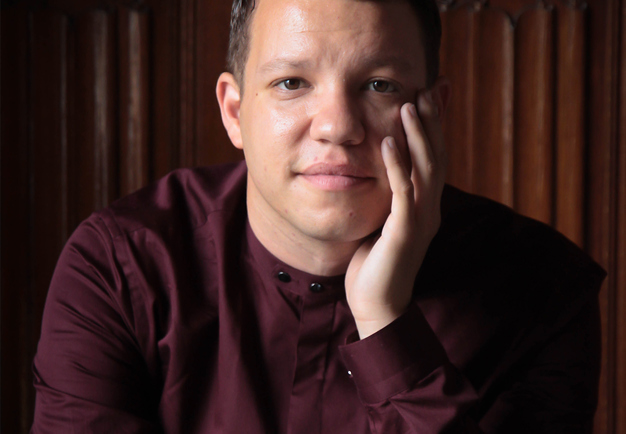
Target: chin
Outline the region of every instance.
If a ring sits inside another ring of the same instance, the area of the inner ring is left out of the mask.
[[[383,216],[375,219],[365,219],[357,217],[326,219],[319,219],[312,224],[308,224],[308,232],[310,237],[321,241],[350,243],[360,241],[368,237],[381,229],[388,215],[388,213]]]

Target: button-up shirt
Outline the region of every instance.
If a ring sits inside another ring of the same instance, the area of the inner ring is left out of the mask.
[[[597,292],[605,273],[569,241],[544,225],[518,215],[502,205],[446,187],[442,203],[443,221],[416,279],[413,301],[405,314],[375,334],[360,341],[344,292],[344,276],[325,277],[308,274],[279,261],[258,241],[248,223],[245,204],[246,166],[242,164],[176,171],[154,185],[91,215],[73,234],[60,257],[46,301],[41,338],[33,366],[37,396],[33,432],[198,433],[436,433],[451,432],[524,433],[589,432],[595,408],[599,365],[599,332]]]

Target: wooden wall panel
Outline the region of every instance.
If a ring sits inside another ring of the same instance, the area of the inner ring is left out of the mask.
[[[26,330],[28,349],[25,360],[32,360],[38,337],[47,287],[59,253],[68,235],[67,214],[68,210],[67,177],[68,137],[68,106],[67,102],[68,76],[68,19],[57,12],[37,11],[30,17],[31,63],[31,70],[29,152],[31,157],[29,167],[30,198],[29,265],[30,289],[25,295],[25,323],[20,325]],[[34,389],[28,388],[23,397],[29,403],[33,401]],[[30,362],[21,367],[25,373],[30,371]]]
[[[514,131],[514,207],[521,213],[549,224],[552,220],[552,212],[553,116],[553,44],[553,12],[542,7],[525,11],[518,19],[515,36],[515,62]]]
[[[618,137],[616,155],[616,182],[617,186],[616,191],[616,260],[614,266],[616,273],[616,340],[615,363],[616,369],[615,382],[616,386],[615,403],[616,415],[615,432],[620,433],[626,432],[626,3],[622,3],[620,12],[621,19],[620,52],[618,56],[619,62],[619,98]]]
[[[152,174],[155,179],[160,178],[175,168],[180,167],[179,150],[180,146],[178,128],[180,117],[180,102],[178,96],[178,91],[180,80],[180,68],[178,61],[180,34],[180,7],[179,2],[164,0],[157,0],[149,9],[150,33],[150,65],[149,69],[150,95],[150,121],[149,125],[150,139],[150,148],[149,157],[151,162]]]
[[[478,12],[477,45],[477,68],[475,85],[474,116],[474,160],[475,192],[506,204],[513,206],[513,103],[514,33],[512,24],[507,15],[493,9],[484,9]]]
[[[0,76],[1,102],[2,106],[1,117],[0,140],[2,144],[0,163],[1,212],[0,253],[1,261],[0,276],[2,325],[1,329],[2,371],[1,386],[2,432],[28,433],[29,422],[27,409],[31,406],[30,395],[30,356],[33,350],[29,329],[25,326],[32,318],[27,315],[26,296],[30,291],[30,249],[28,233],[30,221],[30,209],[28,133],[29,114],[28,101],[29,72],[28,68],[29,22],[27,12],[19,10],[2,11],[1,20],[2,31],[12,35],[14,39],[1,37],[1,52],[2,72]]]
[[[75,83],[68,99],[72,106],[70,111],[73,124],[82,127],[69,129],[73,132],[70,138],[69,184],[70,206],[69,225],[73,228],[95,210],[104,207],[117,196],[115,175],[116,155],[114,144],[117,139],[116,134],[115,59],[114,55],[115,33],[114,18],[112,13],[100,10],[80,15],[75,21],[73,62],[74,78],[70,83]]]
[[[180,100],[180,123],[179,138],[180,160],[181,165],[185,167],[191,166],[195,164],[196,145],[195,128],[195,114],[196,104],[194,54],[195,56],[195,34],[197,23],[195,18],[196,6],[196,0],[180,0],[180,19],[181,25],[179,46],[180,66],[180,80],[179,84]]]
[[[586,134],[585,123],[585,75],[586,69],[585,42],[586,30],[584,9],[577,8],[558,8],[557,13],[558,41],[556,47],[557,76],[556,81],[556,134],[555,138],[556,196],[554,200],[555,215],[554,219],[556,228],[580,246],[584,247],[585,151]]]
[[[475,60],[476,40],[476,27],[477,15],[471,6],[442,12],[442,25],[445,30],[442,35],[440,68],[450,80],[452,88],[452,100],[444,119],[444,135],[448,153],[448,182],[465,190],[474,191],[474,130],[475,114],[473,106],[476,97],[474,83],[476,79],[476,64]],[[460,44],[459,41],[466,41],[466,44]]]
[[[120,70],[119,75],[120,83],[120,192],[123,196],[146,185],[151,177],[149,151],[149,108],[150,100],[148,79],[149,75],[149,25],[147,12],[123,7],[119,9]]]
[[[602,323],[602,374],[600,379],[599,402],[594,428],[596,433],[616,433],[616,418],[618,413],[626,411],[625,407],[617,408],[616,391],[618,387],[626,387],[625,383],[617,384],[618,372],[624,373],[625,364],[618,365],[616,357],[617,334],[617,294],[624,294],[626,288],[617,286],[616,275],[616,267],[624,267],[615,261],[616,220],[616,205],[615,201],[617,118],[618,100],[618,76],[617,71],[618,59],[624,56],[624,49],[620,52],[618,35],[620,26],[625,26],[626,22],[619,23],[619,5],[624,3],[617,0],[608,0],[595,3],[590,13],[590,38],[592,42],[589,52],[589,101],[587,113],[589,129],[587,136],[588,176],[585,187],[589,193],[586,209],[588,223],[586,229],[586,239],[587,251],[609,272],[600,294],[600,303]]]
[[[626,266],[622,244],[625,203],[621,195],[623,170],[620,144],[626,122],[618,119],[624,109],[618,105],[619,85],[623,85],[625,79],[617,74],[626,54],[626,43],[622,40],[626,25],[624,0],[610,0],[586,3],[579,1],[492,0],[488,3],[465,1],[446,1],[443,15],[444,32],[442,70],[453,82],[453,99],[446,121],[446,137],[450,158],[449,183],[512,205],[519,211],[553,225],[586,250],[609,272],[600,294],[602,329],[602,369],[599,392],[599,404],[594,427],[595,433],[620,433],[626,431],[626,358],[625,351],[626,331],[625,284],[623,276]],[[515,29],[513,57],[515,92],[511,99],[513,108],[507,113],[506,93],[500,93],[499,122],[496,114],[484,113],[482,107],[497,107],[497,98],[481,89],[481,83],[498,89],[502,87],[502,68],[507,65],[500,47],[506,39],[497,23],[485,19],[487,11],[494,16],[508,17]],[[495,156],[508,150],[505,131],[509,117],[516,120],[509,130],[514,138],[514,166],[500,165],[501,173],[484,173],[480,164],[494,165],[509,159]],[[496,180],[510,168],[512,180],[509,190],[503,183],[489,184],[487,180]],[[460,18],[464,13],[479,16],[470,26]],[[494,150],[487,144],[499,141],[506,146]],[[454,69],[457,65],[469,70],[464,76]],[[494,130],[481,131],[481,124]],[[474,77],[474,82],[468,83],[468,76]],[[473,174],[465,173],[469,166]],[[481,39],[480,34],[491,35]]]
[[[217,80],[221,72],[225,71],[225,59],[228,45],[229,19],[231,6],[229,2],[223,2],[215,3],[198,0],[196,12],[197,27],[196,38],[195,64],[196,94],[195,136],[197,141],[193,161],[198,165],[206,165],[239,160],[243,158],[242,153],[232,146],[221,121],[219,107],[216,103],[215,89]],[[213,22],[213,25],[204,25],[208,22]]]
[[[116,65],[114,54],[115,33],[113,13],[102,11],[97,11],[91,14],[90,18],[93,23],[93,42],[94,84],[93,88],[94,100],[94,126],[93,149],[94,170],[92,209],[99,209],[108,205],[119,194],[116,190],[114,163],[116,156],[114,145],[116,127],[115,116],[115,78],[114,69]]]

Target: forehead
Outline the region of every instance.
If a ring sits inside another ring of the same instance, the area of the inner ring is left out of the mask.
[[[254,68],[260,68],[276,59],[305,59],[309,62],[339,62],[348,58],[352,60],[366,59],[374,63],[386,61],[380,57],[402,63],[404,67],[422,71],[424,67],[424,56],[421,31],[418,18],[407,1],[320,0],[259,0],[250,25],[249,55],[248,62]]]

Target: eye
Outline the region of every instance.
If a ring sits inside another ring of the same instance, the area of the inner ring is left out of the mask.
[[[368,85],[369,89],[373,90],[376,92],[385,93],[394,91],[395,89],[394,85],[388,81],[384,80],[372,80]]]
[[[295,78],[290,78],[282,81],[278,83],[277,84],[276,86],[282,89],[287,90],[296,90],[304,86],[303,80]]]

